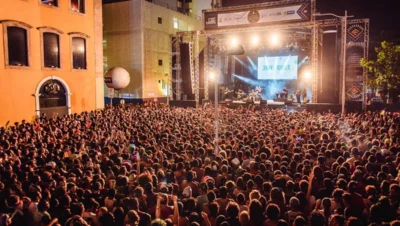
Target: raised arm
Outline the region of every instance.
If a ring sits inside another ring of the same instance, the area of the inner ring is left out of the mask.
[[[179,213],[178,200],[177,196],[172,196],[173,203],[174,207],[174,211],[173,220],[174,225],[179,226]]]

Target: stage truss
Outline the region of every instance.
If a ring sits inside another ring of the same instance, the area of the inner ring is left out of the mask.
[[[210,71],[221,70],[220,61],[227,57],[216,53],[215,49],[226,44],[226,35],[231,34],[247,32],[259,32],[275,30],[286,30],[302,28],[309,29],[311,34],[305,34],[293,32],[292,34],[286,35],[289,39],[301,40],[311,36],[310,40],[311,44],[310,59],[313,77],[311,88],[312,90],[312,102],[318,103],[319,90],[321,90],[323,81],[322,72],[322,68],[320,64],[322,60],[322,56],[319,52],[322,47],[323,35],[323,28],[330,26],[343,26],[343,22],[337,19],[316,20],[314,13],[312,13],[311,21],[282,24],[278,23],[260,27],[254,27],[234,28],[218,30],[209,30],[185,32],[178,32],[176,36],[184,43],[189,43],[190,51],[190,59],[192,91],[195,95],[195,99],[197,104],[199,103],[200,91],[199,83],[200,79],[199,71],[199,55],[201,51],[199,47],[199,42],[200,38],[205,38],[204,55],[204,95],[205,99],[209,99],[209,95],[208,91],[210,78],[209,77]],[[364,53],[364,57],[368,59],[369,25],[369,19],[351,20],[347,24],[353,24],[359,22],[365,22]],[[252,5],[253,8],[264,6],[275,6],[283,3],[287,4],[298,3],[298,0],[286,0],[281,1],[257,4]],[[316,11],[316,0],[311,0],[311,13]],[[365,106],[366,94],[366,85],[363,86],[363,107]],[[364,85],[367,81],[367,71],[364,69],[363,78]],[[239,7],[228,7],[229,9],[240,10],[248,7],[237,6]],[[344,74],[341,72],[340,80],[342,81]],[[341,97],[342,87],[341,85],[339,97]],[[176,65],[181,65],[180,58]],[[341,41],[342,49],[344,48],[344,43]],[[220,9],[213,9],[210,11],[217,11]],[[343,31],[342,37],[347,32]],[[176,85],[182,86],[182,82]],[[182,87],[178,88],[176,90],[182,90]],[[343,63],[341,60],[341,67],[343,67]],[[204,15],[203,20],[204,23]]]

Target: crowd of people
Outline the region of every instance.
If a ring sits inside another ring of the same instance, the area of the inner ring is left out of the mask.
[[[400,225],[400,153],[400,116],[367,112],[342,116],[330,113],[294,112],[267,109],[257,110],[244,108],[234,109],[219,107],[220,134],[218,142],[214,140],[214,110],[210,108],[198,108],[194,109],[172,108],[149,103],[142,105],[130,105],[60,117],[56,115],[38,118],[31,122],[24,121],[0,128],[0,226],[12,225],[41,226],[110,226],[165,226],[169,225],[186,226],[285,226],[317,226]]]

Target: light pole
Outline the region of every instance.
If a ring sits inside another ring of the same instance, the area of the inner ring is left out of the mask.
[[[342,55],[342,83],[342,95],[341,99],[342,111],[342,116],[344,116],[345,112],[345,104],[346,100],[345,99],[346,95],[345,91],[346,87],[346,80],[345,82],[346,75],[346,71],[347,43],[347,19],[355,16],[348,16],[347,11],[346,9],[345,11],[345,15],[343,16],[339,16],[335,14],[331,13],[319,14],[321,13],[315,14],[313,15],[316,16],[333,16],[338,18],[341,19],[342,23]]]
[[[170,97],[169,96],[170,82],[171,81],[168,72],[167,74],[166,72],[165,77],[167,77],[167,85],[166,83],[167,89],[166,95],[167,97],[167,104],[169,107],[169,101]]]
[[[215,155],[217,156],[219,152],[218,142],[219,136],[219,122],[218,103],[218,73],[210,72],[209,77],[209,81],[213,80],[214,82],[214,102],[215,118],[214,116],[215,122],[215,130],[214,147],[215,148],[214,151]]]

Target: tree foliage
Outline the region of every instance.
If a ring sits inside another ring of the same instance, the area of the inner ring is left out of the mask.
[[[383,92],[391,94],[393,98],[397,99],[397,95],[400,94],[400,45],[394,45],[393,43],[384,41],[382,42],[380,47],[375,48],[377,55],[377,60],[373,60],[369,61],[365,59],[361,59],[361,65],[368,70],[369,74],[369,78],[368,85],[372,88],[381,88]]]

